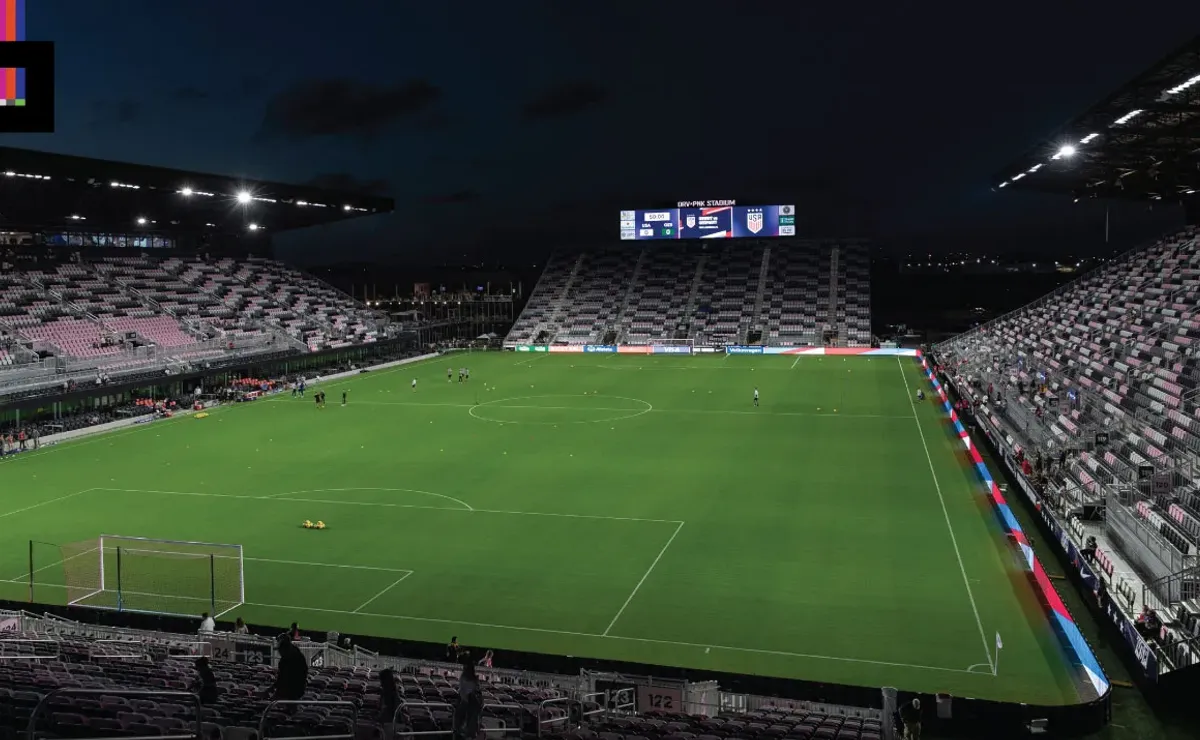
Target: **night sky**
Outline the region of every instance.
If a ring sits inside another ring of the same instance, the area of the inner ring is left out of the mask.
[[[396,198],[396,213],[277,239],[292,258],[309,264],[354,259],[409,263],[536,253],[548,247],[617,239],[617,211],[680,199],[723,198],[798,205],[798,221],[818,234],[864,234],[897,251],[922,245],[994,251],[1024,244],[1096,248],[1103,238],[1104,207],[1073,206],[1064,197],[990,192],[988,176],[1200,30],[1200,1],[1081,1],[812,3],[790,0],[425,2],[393,0],[208,0],[28,0],[28,39],[57,42],[57,134],[11,137],[4,143],[65,153],[256,178],[379,192]],[[1114,240],[1141,238],[1182,218],[1168,209],[1150,215],[1142,205],[1114,210]]]

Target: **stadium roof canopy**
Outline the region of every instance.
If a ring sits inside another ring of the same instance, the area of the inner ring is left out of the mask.
[[[1200,35],[1073,120],[1002,171],[995,177],[995,187],[1069,194],[1078,197],[1117,197],[1173,201],[1200,191]]]
[[[5,147],[0,147],[0,230],[22,227],[60,227],[79,231],[128,233],[136,231],[241,233],[252,226],[272,232],[308,227],[393,210],[392,199],[307,187]]]

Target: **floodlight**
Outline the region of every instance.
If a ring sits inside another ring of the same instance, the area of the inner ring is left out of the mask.
[[[248,228],[250,231],[254,231],[258,230],[259,226],[258,225],[254,223],[250,223],[249,225],[248,223]]]
[[[343,206],[343,210],[345,211],[349,211],[352,209],[352,205],[347,204]]]
[[[242,204],[246,204],[250,202],[252,198],[250,192],[246,191],[239,191],[236,197],[238,202]]]
[[[185,187],[179,192],[185,196],[190,196],[193,194],[193,190],[189,187]]]
[[[1069,157],[1073,156],[1076,152],[1075,146],[1070,145],[1064,145],[1059,149],[1058,154],[1061,157]]]
[[[147,219],[144,217],[137,217],[136,221],[138,225],[144,225],[147,223]]]

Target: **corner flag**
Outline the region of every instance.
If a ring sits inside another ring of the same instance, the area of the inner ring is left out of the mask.
[[[1002,640],[999,631],[996,634],[996,646],[997,650],[1001,649],[1003,646]]]

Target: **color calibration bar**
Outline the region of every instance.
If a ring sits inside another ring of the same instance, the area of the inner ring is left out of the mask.
[[[0,42],[25,41],[25,0],[0,0]],[[0,69],[0,106],[25,106],[25,69],[19,68]]]

